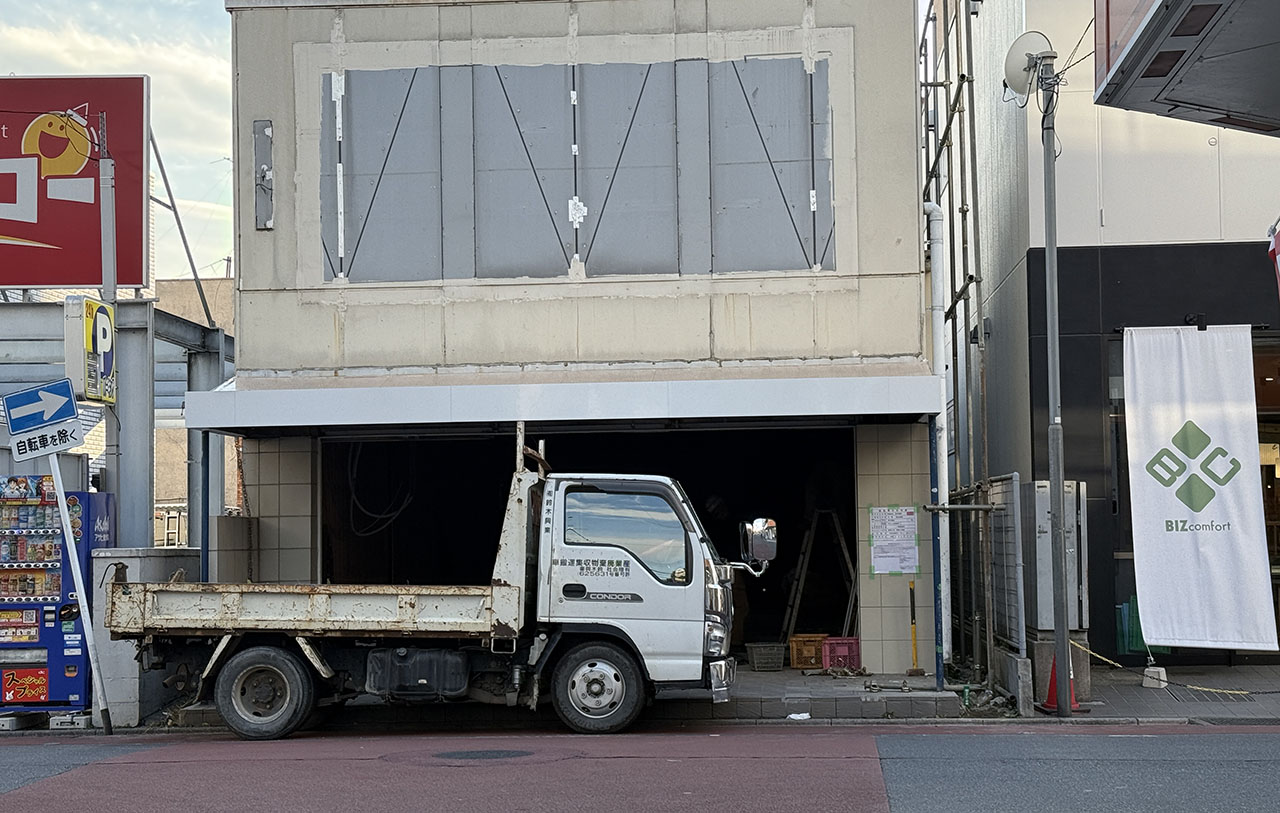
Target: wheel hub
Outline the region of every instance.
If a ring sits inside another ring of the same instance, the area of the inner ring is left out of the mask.
[[[247,670],[238,676],[233,687],[232,696],[233,705],[238,714],[247,719],[255,719],[263,722],[273,719],[284,712],[290,699],[290,690],[285,676],[272,666],[262,665]]]
[[[255,677],[251,682],[250,687],[251,703],[256,707],[262,710],[269,710],[275,703],[282,693],[272,676]]]
[[[599,718],[608,716],[616,711],[626,694],[626,686],[618,669],[612,664],[606,661],[595,659],[582,663],[573,673],[570,681],[569,694],[578,710],[589,716]]]

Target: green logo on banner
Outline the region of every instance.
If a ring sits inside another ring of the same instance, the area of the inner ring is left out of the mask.
[[[1213,445],[1212,439],[1192,421],[1187,421],[1171,439],[1172,449],[1164,447],[1147,463],[1145,470],[1158,482],[1167,488],[1176,487],[1175,496],[1194,512],[1201,512],[1216,496],[1217,492],[1207,480],[1220,486],[1226,486],[1240,471],[1242,464],[1221,446],[1216,446],[1198,463],[1198,471],[1183,477],[1206,450]]]

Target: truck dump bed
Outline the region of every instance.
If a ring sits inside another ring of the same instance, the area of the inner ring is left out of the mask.
[[[116,639],[149,635],[220,635],[233,632],[271,631],[310,636],[418,636],[461,637],[503,634],[495,631],[494,588],[479,586],[313,585],[172,583],[111,583],[104,624]]]
[[[214,635],[266,631],[306,636],[357,637],[413,636],[424,637],[479,637],[516,638],[524,623],[526,562],[540,499],[541,474],[521,469],[513,475],[491,586],[397,585],[311,585],[232,583],[110,583],[104,623],[114,638],[137,638],[149,635]]]

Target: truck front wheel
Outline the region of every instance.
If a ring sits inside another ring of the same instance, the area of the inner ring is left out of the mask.
[[[307,666],[295,654],[269,645],[247,648],[233,656],[219,672],[215,685],[216,708],[230,729],[244,739],[273,739],[285,737],[301,727],[313,710],[315,703],[315,687]]]
[[[553,704],[560,719],[570,728],[580,733],[616,733],[628,727],[638,716],[643,706],[645,687],[639,668],[630,654],[618,646],[608,643],[587,643],[574,647],[561,658],[553,673]]]

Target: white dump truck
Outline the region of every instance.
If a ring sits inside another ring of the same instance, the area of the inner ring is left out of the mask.
[[[147,662],[191,664],[185,671],[198,676],[197,698],[213,701],[229,728],[245,739],[283,738],[298,729],[318,710],[366,693],[395,702],[475,701],[534,709],[548,698],[567,727],[582,733],[617,733],[632,724],[658,687],[706,688],[715,702],[727,701],[736,666],[728,651],[733,619],[731,583],[735,569],[759,575],[776,553],[776,525],[766,518],[740,524],[743,563],[721,560],[679,483],[667,477],[611,474],[550,474],[543,454],[525,447],[522,435],[490,583],[473,586],[183,583],[111,583],[105,621],[113,639],[136,638]]]

